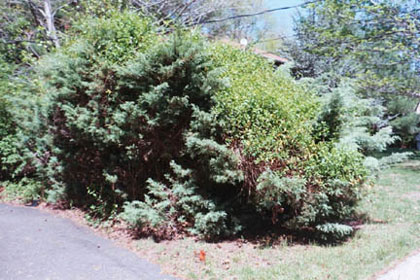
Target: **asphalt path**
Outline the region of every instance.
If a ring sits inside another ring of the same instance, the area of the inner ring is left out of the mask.
[[[111,241],[97,236],[86,227],[79,226],[66,219],[54,216],[30,207],[19,207],[7,205],[0,203],[0,280],[8,280],[45,279],[52,280],[104,280],[111,279],[132,280],[176,279],[169,276],[163,275],[159,267],[140,258],[128,250],[115,246]]]
[[[390,270],[386,273],[377,278],[377,280],[420,280],[420,251],[416,254],[412,255],[399,264],[397,266]]]
[[[130,251],[116,246],[109,240],[99,237],[87,228],[75,224],[69,220],[40,211],[36,208],[5,205],[0,203],[0,280],[24,280],[28,279],[37,280],[115,280],[175,280],[175,278],[162,274],[159,267],[140,258]],[[380,280],[420,280],[420,253],[411,256],[395,267],[376,279]]]

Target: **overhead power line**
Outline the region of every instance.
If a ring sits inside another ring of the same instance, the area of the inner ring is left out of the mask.
[[[321,0],[315,0],[311,1],[308,1],[298,5],[282,7],[270,9],[267,9],[256,13],[242,14],[228,17],[224,18],[208,20],[192,23],[190,26],[202,24],[217,23],[235,19],[242,18],[257,16],[261,15],[278,11],[285,10],[302,7],[306,6],[313,3],[319,2]]]

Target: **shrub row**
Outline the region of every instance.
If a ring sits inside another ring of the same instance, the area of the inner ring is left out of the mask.
[[[179,31],[169,35],[159,34],[151,22],[132,13],[123,13],[114,16],[92,20],[75,28],[62,50],[41,59],[33,75],[32,84],[19,94],[28,102],[16,102],[15,109],[27,155],[32,155],[28,162],[37,169],[37,176],[45,184],[47,199],[72,201],[75,205],[100,207],[102,217],[118,213],[133,226],[167,238],[179,233],[196,234],[206,238],[231,235],[247,226],[244,212],[251,213],[255,218],[292,229],[310,229],[326,237],[343,238],[353,230],[343,223],[351,216],[360,197],[366,174],[361,153],[338,147],[333,139],[320,141],[315,128],[320,112],[319,99],[302,83],[298,83],[283,69],[274,71],[270,63],[249,52],[206,41],[195,33]]]

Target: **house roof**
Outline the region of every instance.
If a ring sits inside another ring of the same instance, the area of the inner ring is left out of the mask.
[[[254,48],[253,51],[255,53],[270,60],[275,61],[273,62],[277,65],[285,64],[288,60],[284,58],[269,52],[267,52],[263,50],[256,48]]]
[[[277,66],[284,64],[289,61],[287,59],[274,54],[258,48],[249,48],[250,51],[254,52],[254,53],[263,57],[271,61]],[[225,39],[219,39],[218,41],[225,43],[238,48],[242,49],[246,48],[244,46],[236,42],[234,42],[228,39],[224,38]]]

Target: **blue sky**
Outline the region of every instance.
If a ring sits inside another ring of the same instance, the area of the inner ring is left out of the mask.
[[[283,34],[289,36],[293,34],[293,16],[296,12],[296,9],[287,9],[289,10],[284,10],[271,13],[272,17],[276,20],[276,26],[272,30],[278,30],[278,32]],[[302,0],[265,0],[266,7],[270,9],[288,6],[292,6],[300,4],[304,1]]]

